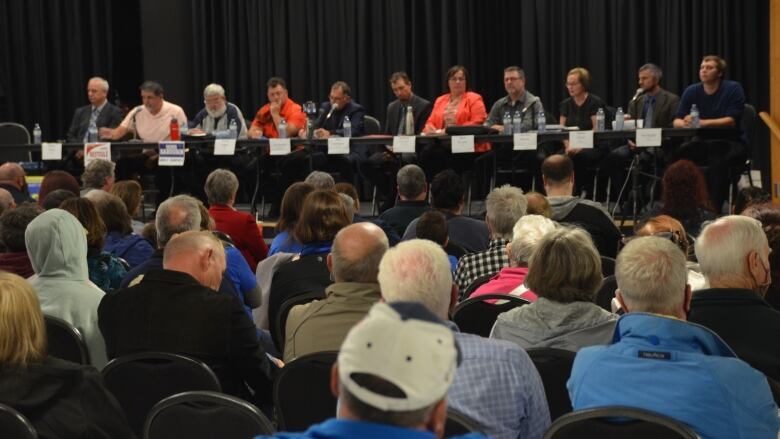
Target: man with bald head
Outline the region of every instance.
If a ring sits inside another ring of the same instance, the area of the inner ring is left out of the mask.
[[[331,252],[327,258],[327,265],[334,283],[327,288],[325,298],[306,304],[293,307],[288,316],[286,324],[284,352],[284,360],[289,361],[309,353],[324,351],[337,351],[352,326],[363,318],[374,303],[379,301],[381,295],[377,279],[379,264],[388,247],[388,240],[381,228],[370,222],[363,222],[350,225],[339,231],[334,240]]]
[[[188,231],[175,235],[165,247],[162,270],[152,270],[136,285],[105,296],[98,309],[99,326],[106,341],[107,354],[112,358],[142,351],[157,351],[179,353],[202,360],[212,368],[219,379],[224,392],[260,403],[270,403],[270,384],[276,369],[259,344],[254,325],[245,312],[235,295],[217,292],[226,266],[224,250],[220,241],[209,232]],[[250,397],[246,384],[254,390],[254,398]]]
[[[19,164],[12,162],[6,162],[0,166],[0,188],[7,190],[12,196],[16,205],[26,202],[33,202],[32,198],[29,195],[25,178],[26,174],[24,170]]]
[[[108,102],[109,82],[100,77],[93,77],[88,81],[87,88],[87,96],[89,104],[78,108],[75,112],[69,129],[66,136],[67,141],[71,143],[78,143],[90,141],[88,136],[90,127],[94,127],[96,131],[103,127],[114,128],[119,125],[124,117],[120,108]]]
[[[8,190],[0,188],[0,214],[7,210],[12,209],[16,207],[16,203],[12,195]]]

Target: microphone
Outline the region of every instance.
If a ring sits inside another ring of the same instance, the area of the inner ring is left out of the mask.
[[[539,97],[534,97],[534,99],[520,112],[523,113],[524,113],[530,108],[537,102],[539,102]]]
[[[641,87],[637,89],[634,96],[633,97],[630,102],[636,101],[635,100],[639,97],[645,93],[645,90]]]
[[[333,104],[332,104],[331,108],[326,117],[325,120],[326,121],[329,119],[334,111],[338,110],[338,105],[339,104],[335,103]]]

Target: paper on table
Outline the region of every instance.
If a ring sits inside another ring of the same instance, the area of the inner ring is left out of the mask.
[[[514,133],[514,150],[537,150],[537,139],[538,137],[536,132],[530,132],[526,133]]]
[[[269,139],[270,151],[270,155],[288,155],[291,151],[291,143],[289,138],[281,138],[283,139],[275,138]]]
[[[350,137],[329,137],[328,140],[328,154],[349,154],[349,143]]]
[[[214,143],[214,155],[235,155],[236,139],[216,139]]]
[[[42,160],[62,160],[62,143],[51,143],[45,142],[41,144]]]
[[[569,147],[577,149],[593,149],[593,137],[594,133],[591,129],[587,131],[571,131],[569,134]]]
[[[661,146],[662,142],[662,128],[648,128],[646,129],[640,129],[636,130],[636,147],[654,147]]]
[[[474,135],[459,135],[451,137],[451,153],[475,153],[474,140]]]
[[[159,148],[158,166],[183,166],[185,158],[185,143],[181,141],[169,141],[167,142],[159,142],[158,146]]]
[[[393,136],[393,153],[415,153],[415,148],[416,136]]]

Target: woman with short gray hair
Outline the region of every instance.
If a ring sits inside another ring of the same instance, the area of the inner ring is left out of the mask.
[[[209,214],[215,221],[215,229],[229,235],[248,263],[250,268],[254,272],[258,263],[266,257],[268,250],[261,233],[262,228],[250,214],[238,211],[233,207],[239,185],[238,179],[234,173],[225,169],[218,169],[213,171],[208,175],[204,188],[210,205]]]
[[[538,300],[532,304],[513,309],[498,316],[490,337],[515,342],[524,348],[549,347],[575,351],[586,346],[611,343],[616,316],[595,304],[594,299],[602,281],[600,257],[588,233],[578,228],[563,227],[547,233],[539,242],[529,260],[529,270],[525,280],[526,286],[538,295]]]

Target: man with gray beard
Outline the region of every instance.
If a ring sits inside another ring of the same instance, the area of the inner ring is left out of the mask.
[[[204,90],[204,102],[205,106],[195,117],[190,124],[192,128],[189,134],[198,134],[205,133],[212,134],[216,131],[228,131],[231,121],[235,120],[237,125],[237,139],[243,139],[247,138],[247,130],[245,120],[241,111],[237,106],[227,101],[224,88],[220,84],[213,83],[206,86]]]

